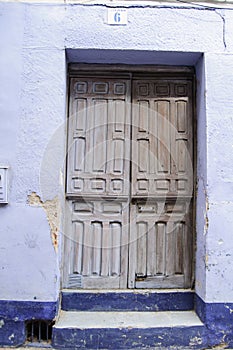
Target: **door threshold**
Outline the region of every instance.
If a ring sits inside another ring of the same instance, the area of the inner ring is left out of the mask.
[[[192,289],[83,289],[79,288],[75,289],[71,288],[64,288],[60,291],[62,292],[77,293],[138,293],[142,294],[155,293],[186,293],[184,292],[190,293],[190,292],[194,293],[195,291]]]

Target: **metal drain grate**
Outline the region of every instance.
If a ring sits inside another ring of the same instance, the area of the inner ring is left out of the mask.
[[[73,288],[78,289],[82,288],[82,275],[75,273],[69,275],[68,288]]]
[[[34,343],[49,343],[51,342],[52,334],[52,327],[54,323],[54,321],[48,320],[31,320],[26,322],[26,328],[27,342]]]

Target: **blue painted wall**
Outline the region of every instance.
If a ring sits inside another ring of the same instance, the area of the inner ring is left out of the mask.
[[[107,4],[74,4],[38,3],[0,3],[0,33],[1,37],[0,56],[0,107],[1,113],[0,164],[9,165],[9,204],[0,206],[1,223],[0,228],[0,300],[52,302],[56,305],[59,293],[62,240],[64,232],[64,175],[66,132],[67,62],[191,65],[196,68],[197,82],[197,208],[196,222],[197,238],[196,263],[196,293],[205,303],[227,305],[233,303],[232,259],[233,251],[232,233],[233,229],[233,147],[233,12],[229,9],[209,9],[193,5],[168,5],[125,3],[121,3],[128,8],[128,26],[111,26],[106,23]]]

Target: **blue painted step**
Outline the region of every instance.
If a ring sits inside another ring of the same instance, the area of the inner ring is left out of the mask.
[[[134,349],[144,349],[149,348],[156,349],[178,349],[181,347],[184,349],[204,349],[207,344],[206,330],[194,311],[151,312],[114,312],[90,312],[86,311],[82,312],[71,312],[61,311],[59,318],[53,329],[53,333],[52,346],[57,349],[64,349],[68,350],[81,349],[107,349],[118,350],[125,349],[129,350]]]
[[[62,290],[62,296],[61,309],[67,311],[178,311],[194,310],[194,293],[191,291],[169,291],[137,290],[127,290],[121,291],[117,290],[107,291],[94,290],[96,291],[78,290]]]

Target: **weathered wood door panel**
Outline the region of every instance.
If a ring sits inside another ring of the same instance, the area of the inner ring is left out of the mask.
[[[130,259],[129,272],[129,287],[134,288],[189,288],[191,282],[192,264],[191,266],[192,256],[192,246],[193,234],[190,225],[190,206],[188,202],[184,200],[173,201],[152,200],[144,202],[138,201],[136,205],[132,205],[131,210],[131,225],[130,248],[129,255]]]
[[[133,79],[133,89],[132,100],[133,104],[132,125],[132,173],[130,225],[129,276],[129,288],[187,288],[191,286],[192,274],[192,260],[193,232],[191,222],[192,208],[191,204],[193,192],[193,138],[192,85],[191,81],[183,79]]]
[[[128,249],[128,232],[130,180],[130,129],[131,107],[130,103],[131,89],[131,83],[129,79],[129,73],[121,77],[114,78],[114,76],[102,77],[88,75],[71,78],[70,87],[70,99],[68,149],[67,196],[69,200],[67,217],[71,227],[65,240],[65,254],[69,262],[65,262],[64,283],[66,287],[99,288],[126,288],[127,284]]]
[[[67,213],[68,228],[64,244],[64,287],[97,288],[190,288],[192,281],[192,262],[193,240],[192,217],[193,167],[192,159],[193,145],[192,79],[183,77],[166,79],[162,77],[149,79],[125,74],[118,76],[91,76],[87,74],[71,78],[68,147],[67,188],[68,208]]]
[[[69,203],[70,222],[72,223],[69,235],[65,241],[65,254],[68,258],[66,263],[65,280],[66,287],[98,288],[126,288],[127,282],[128,248],[128,203],[108,200],[95,200],[91,201],[79,200],[74,200]]]
[[[192,91],[192,85],[190,81],[170,80],[153,80],[133,80],[133,103],[132,130],[133,158],[132,165],[132,196],[137,197],[144,196],[148,197],[169,196],[175,197],[180,196],[188,196],[192,195],[193,185],[192,180],[193,176],[192,157],[193,150],[192,121],[192,107],[191,103]]]
[[[67,193],[85,196],[103,196],[107,195],[128,197],[129,191],[129,170],[130,148],[130,80],[109,78],[78,77],[71,79],[70,95],[71,94],[69,119],[68,158],[68,170]]]

